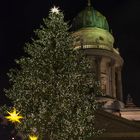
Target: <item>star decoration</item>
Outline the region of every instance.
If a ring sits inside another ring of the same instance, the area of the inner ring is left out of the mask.
[[[24,118],[20,115],[19,116],[19,111],[18,113],[14,107],[13,111],[9,112],[8,111],[6,112],[10,115],[5,117],[6,118],[10,121],[14,123],[16,122],[21,123],[20,120],[20,119]]]
[[[30,140],[37,140],[39,138],[37,136],[33,135],[29,135]]]
[[[55,7],[51,8],[51,13],[59,14],[60,10],[59,11],[58,7],[53,6]]]

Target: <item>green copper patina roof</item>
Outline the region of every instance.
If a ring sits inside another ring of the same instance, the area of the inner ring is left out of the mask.
[[[72,24],[72,28],[73,30],[77,30],[81,28],[90,27],[95,27],[103,29],[109,31],[109,26],[105,16],[104,16],[99,12],[92,7],[91,6],[87,6],[84,10],[79,13],[73,20]]]

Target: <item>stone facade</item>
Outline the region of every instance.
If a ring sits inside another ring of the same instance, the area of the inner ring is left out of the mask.
[[[123,60],[119,53],[118,49],[113,48],[114,39],[112,35],[109,31],[103,29],[99,29],[96,27],[86,27],[74,32],[73,35],[76,39],[75,46],[76,49],[80,49],[84,50],[84,52],[89,58],[91,62],[91,72],[95,73],[97,81],[99,81],[100,85],[103,95],[99,99],[100,102],[105,102],[105,104],[104,108],[108,111],[114,112],[114,110],[118,110],[118,108],[119,107],[115,108],[114,102],[118,101],[118,106],[122,107],[124,107],[123,103],[120,101],[123,101],[122,84],[121,72],[123,64]]]
[[[140,108],[132,106],[125,106],[123,102],[122,76],[121,75],[123,64],[123,59],[120,55],[118,48],[114,48],[114,38],[111,32],[110,32],[108,23],[105,17],[91,6],[89,2],[87,7],[76,16],[73,21],[72,26],[73,31],[72,34],[76,39],[75,43],[74,45],[75,49],[82,49],[82,53],[83,51],[89,58],[91,62],[91,67],[90,72],[95,73],[96,77],[96,80],[99,81],[100,85],[103,95],[97,98],[98,101],[104,103],[103,108],[106,111],[119,116],[132,120],[140,120]],[[133,115],[136,114],[138,115]]]
[[[111,113],[106,112],[102,110],[100,110],[96,112],[96,114],[95,125],[96,129],[103,129],[105,130],[102,135],[100,135],[97,137],[91,138],[91,140],[140,140],[140,123],[138,122],[130,121],[117,115],[115,115]]]

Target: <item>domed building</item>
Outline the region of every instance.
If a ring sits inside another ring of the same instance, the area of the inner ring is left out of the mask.
[[[114,48],[114,38],[111,32],[110,31],[108,23],[106,17],[96,10],[91,6],[90,2],[89,2],[87,7],[82,11],[73,19],[72,26],[73,34],[76,39],[75,46],[75,48],[82,48],[91,61],[91,72],[95,73],[97,81],[101,82],[101,87],[103,94],[103,96],[99,98],[99,101],[101,101],[105,102],[105,106],[104,104],[105,109],[109,111],[113,111],[119,108],[123,108],[124,106],[122,102],[120,101],[123,101],[122,88],[121,72],[123,64],[123,59],[120,55],[118,48]]]
[[[76,39],[74,46],[77,49],[82,49],[86,55],[91,61],[91,67],[90,72],[95,73],[96,80],[100,82],[100,85],[103,95],[97,98],[98,101],[103,103],[103,110],[97,111],[96,118],[97,118],[95,124],[99,130],[104,128],[107,131],[99,137],[93,139],[96,140],[134,140],[140,140],[140,108],[136,107],[132,102],[129,96],[126,106],[123,102],[122,83],[122,79],[121,75],[122,67],[124,62],[119,52],[119,49],[114,47],[114,38],[109,27],[108,21],[107,21],[106,17],[92,7],[89,0],[88,1],[88,6],[75,17],[72,22],[72,34]]]

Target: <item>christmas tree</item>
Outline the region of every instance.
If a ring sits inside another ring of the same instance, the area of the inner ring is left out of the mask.
[[[39,29],[35,31],[35,37],[31,43],[27,43],[24,48],[26,54],[27,55],[16,61],[20,68],[10,70],[9,77],[10,81],[12,85],[10,89],[6,90],[6,95],[13,101],[14,107],[13,112],[8,112],[10,116],[6,117],[13,122],[22,122],[15,125],[19,131],[24,135],[24,139],[31,138],[29,139],[50,140],[84,140],[98,133],[95,129],[94,124],[95,115],[95,111],[97,107],[97,103],[95,99],[95,96],[99,91],[93,74],[89,72],[90,67],[90,63],[88,59],[84,54],[82,50],[74,49],[74,39],[69,31],[69,26],[64,20],[64,15],[56,8],[52,8],[48,18],[43,20],[43,24]],[[89,92],[92,88],[94,92]],[[11,107],[7,110],[10,111]]]

